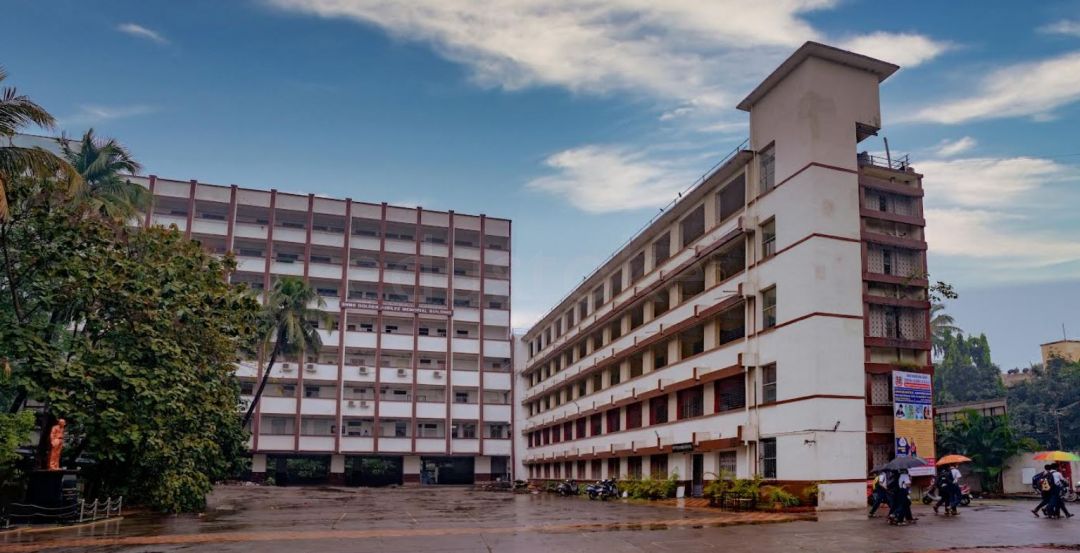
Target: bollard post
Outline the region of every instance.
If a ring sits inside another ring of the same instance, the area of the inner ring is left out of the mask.
[[[120,496],[118,500],[117,509],[117,516],[122,516],[122,510],[123,496]]]
[[[79,521],[80,523],[84,521],[85,509],[85,500],[80,499],[79,502]]]

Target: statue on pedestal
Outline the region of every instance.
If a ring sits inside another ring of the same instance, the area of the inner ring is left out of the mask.
[[[60,459],[64,438],[64,429],[66,425],[65,419],[59,419],[50,431],[47,470],[60,470]]]

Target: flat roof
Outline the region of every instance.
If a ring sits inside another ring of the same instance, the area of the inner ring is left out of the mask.
[[[857,69],[863,70],[877,75],[879,83],[883,81],[899,69],[897,65],[870,57],[813,41],[807,41],[766,78],[744,99],[737,105],[737,109],[749,112],[754,105],[773,88],[804,61],[811,57],[815,57]]]

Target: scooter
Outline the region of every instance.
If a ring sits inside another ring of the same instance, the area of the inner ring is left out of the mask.
[[[929,505],[937,502],[940,498],[935,487],[924,492],[922,499],[923,505]],[[961,495],[959,503],[962,506],[966,507],[970,505],[972,498],[969,485],[961,485]]]
[[[586,487],[586,493],[590,500],[598,499],[602,500],[606,500],[610,498],[618,498],[619,492],[614,481],[609,479],[596,482]]]
[[[572,479],[568,479],[556,485],[555,492],[559,495],[565,497],[573,495],[578,495],[579,492],[577,482]]]

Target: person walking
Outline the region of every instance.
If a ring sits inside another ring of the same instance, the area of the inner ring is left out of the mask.
[[[893,502],[897,505],[897,511],[895,519],[891,520],[890,523],[902,526],[908,524],[915,523],[917,519],[914,518],[911,508],[910,489],[911,491],[911,478],[906,469],[901,469],[898,479],[898,487],[899,491]]]
[[[946,508],[945,514],[948,515],[952,504],[952,481],[953,477],[951,472],[947,466],[939,469],[934,484],[940,497],[933,507],[935,514],[939,514],[939,509],[944,504]]]
[[[899,478],[900,472],[893,470],[887,470],[886,498],[886,502],[889,508],[889,512],[888,519],[890,524],[894,524],[898,521],[899,509],[899,501],[900,491]]]
[[[1067,481],[1058,469],[1056,465],[1050,465],[1050,478],[1053,483],[1053,507],[1051,510],[1054,514],[1056,518],[1060,518],[1062,512],[1067,519],[1074,516],[1068,511],[1064,497],[1069,485]]]
[[[951,497],[950,506],[952,513],[954,516],[958,514],[957,506],[959,506],[962,496],[961,482],[962,474],[955,463],[947,468],[951,477]]]
[[[1052,477],[1050,471],[1054,465],[1046,464],[1043,471],[1033,476],[1032,481],[1032,487],[1041,495],[1041,501],[1031,512],[1036,518],[1040,517],[1040,510],[1049,517],[1051,512],[1048,510],[1043,511],[1051,506],[1052,502],[1051,493],[1054,487],[1052,481]]]
[[[872,502],[870,510],[868,514],[868,518],[874,518],[881,504],[888,502],[888,494],[887,490],[889,482],[888,471],[882,470],[876,477],[871,495]],[[892,513],[890,508],[890,514]]]

